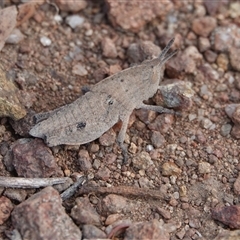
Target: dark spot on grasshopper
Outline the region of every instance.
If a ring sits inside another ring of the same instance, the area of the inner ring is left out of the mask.
[[[81,130],[86,127],[86,122],[81,122],[77,123],[77,127],[76,125],[77,129],[77,130]]]
[[[112,105],[113,104],[113,100],[111,95],[108,95],[107,99],[107,103],[108,105]]]

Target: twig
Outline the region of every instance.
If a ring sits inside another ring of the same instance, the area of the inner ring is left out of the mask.
[[[10,177],[0,177],[0,187],[22,188],[37,188],[49,186],[57,184],[61,184],[66,182],[69,178],[68,177],[56,178],[28,178]]]
[[[127,186],[106,187],[93,186],[89,184],[85,184],[87,185],[83,185],[79,190],[79,195],[91,193],[104,194],[115,194],[128,196],[143,197],[148,197],[156,199],[162,199],[166,200],[167,198],[167,196],[162,194],[162,193],[157,190],[151,189],[142,188]]]
[[[62,192],[60,196],[61,196],[62,200],[64,201],[74,195],[74,194],[77,190],[79,187],[79,186],[84,184],[86,180],[86,178],[82,176],[83,177],[79,177],[79,179],[67,189],[63,192]]]

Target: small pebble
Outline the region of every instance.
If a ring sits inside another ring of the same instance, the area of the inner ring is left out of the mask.
[[[191,112],[188,116],[189,121],[192,121],[197,118],[197,115],[195,114],[191,114]]]
[[[80,76],[85,76],[89,73],[88,72],[85,67],[86,66],[81,65],[83,64],[77,63],[79,64],[76,64],[73,66],[72,73]]]
[[[156,131],[152,131],[151,142],[155,148],[160,148],[166,141],[164,137],[160,132]]]
[[[88,29],[85,33],[85,36],[92,36],[93,32],[93,30],[92,29]]]
[[[211,165],[207,162],[200,162],[198,165],[198,169],[200,174],[204,174],[212,172],[211,171]]]
[[[220,132],[221,135],[225,137],[229,135],[231,131],[232,127],[232,125],[230,124],[226,124],[222,125]]]
[[[201,125],[204,129],[208,129],[212,128],[213,123],[212,122],[210,119],[206,118],[204,118],[203,120],[202,118]]]
[[[102,44],[103,56],[110,58],[116,58],[118,54],[117,51],[115,44],[112,39],[108,38],[104,38],[102,41]]]
[[[154,148],[152,145],[148,144],[146,147],[146,151],[149,152],[150,152],[155,149]]]
[[[133,166],[138,169],[141,170],[139,169],[144,169],[144,170],[149,168],[152,164],[153,166],[153,161],[152,161],[150,156],[148,152],[141,151],[138,155],[133,157],[132,162]]]
[[[59,23],[61,23],[63,20],[61,16],[62,15],[55,15],[54,18],[55,21]]]
[[[167,162],[163,164],[162,167],[162,174],[163,176],[167,176],[176,175],[176,176],[180,175],[182,171],[175,163],[171,162]]]
[[[7,197],[3,196],[1,196],[0,199],[0,225],[1,225],[8,219],[11,214],[11,210],[12,211],[14,206],[13,205],[11,201]]]
[[[209,49],[211,45],[209,39],[204,37],[199,37],[198,45],[199,49],[200,52],[204,52]]]
[[[84,18],[78,15],[73,15],[66,18],[66,23],[73,29],[82,25],[84,21]]]
[[[99,168],[101,165],[101,163],[99,159],[95,159],[92,166],[95,170],[99,169]]]
[[[6,43],[13,44],[17,44],[23,40],[24,39],[24,35],[22,33],[19,29],[14,29],[7,39],[6,42]]]
[[[47,37],[44,36],[40,38],[40,41],[41,43],[44,47],[49,46],[50,46],[52,42],[51,39],[50,39]]]

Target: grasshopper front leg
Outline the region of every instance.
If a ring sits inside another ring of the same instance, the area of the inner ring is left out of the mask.
[[[122,117],[120,117],[121,122],[122,120],[122,125],[117,138],[117,141],[122,151],[123,159],[123,163],[126,164],[128,163],[128,155],[127,148],[124,144],[124,141],[128,125],[128,121],[129,121],[130,114],[128,115],[126,115]]]
[[[143,109],[155,111],[159,113],[167,113],[172,114],[176,114],[178,113],[174,111],[174,110],[162,107],[162,106],[153,105],[149,105],[142,103],[138,108],[138,109],[143,108]]]

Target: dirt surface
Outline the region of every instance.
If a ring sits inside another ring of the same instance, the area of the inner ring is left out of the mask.
[[[55,175],[42,175],[42,177],[59,176],[70,176],[79,173],[84,175],[98,187],[121,187],[116,190],[104,193],[104,189],[82,193],[64,201],[63,205],[69,215],[86,235],[86,224],[91,224],[106,232],[107,226],[119,220],[127,219],[131,221],[128,225],[119,227],[125,229],[134,222],[144,222],[147,226],[154,218],[162,223],[165,230],[154,237],[165,234],[163,239],[213,239],[226,230],[226,239],[230,239],[231,230],[227,226],[213,219],[211,210],[218,206],[239,205],[240,181],[239,172],[240,168],[239,157],[240,152],[238,122],[233,120],[226,114],[225,107],[233,103],[240,104],[240,65],[239,50],[240,6],[238,1],[220,1],[216,4],[205,1],[192,1],[170,1],[167,10],[146,18],[144,22],[129,18],[129,26],[117,24],[121,14],[111,9],[112,5],[104,1],[89,1],[83,9],[76,13],[65,11],[58,12],[54,4],[44,3],[37,9],[32,18],[17,27],[24,35],[24,39],[16,44],[5,44],[0,54],[2,64],[9,80],[14,82],[19,90],[19,100],[27,111],[46,112],[72,102],[84,93],[85,88],[122,69],[130,67],[130,59],[127,54],[130,44],[145,41],[150,41],[162,49],[172,37],[176,38],[172,49],[179,48],[178,56],[167,64],[164,79],[177,79],[191,83],[191,88],[194,92],[191,104],[181,109],[181,117],[140,110],[135,110],[131,117],[125,141],[129,152],[129,164],[123,166],[123,160],[119,146],[114,142],[120,126],[116,126],[96,141],[80,146],[61,146],[50,148],[57,164]],[[24,136],[15,133],[8,118],[2,118],[0,128],[1,151],[0,176],[19,176],[16,168],[6,167],[6,152],[11,148],[16,152],[16,141]],[[73,208],[80,206],[81,199],[75,204],[75,199],[80,196],[88,199],[88,203],[81,203],[83,207],[89,203],[94,210],[89,207],[89,212],[97,211],[99,218],[96,222],[83,222]],[[139,191],[132,195],[126,190],[122,190],[121,186],[152,189],[156,190],[160,196],[142,195]],[[81,16],[85,21],[73,30],[67,23],[66,18],[74,14]],[[0,226],[1,239],[7,239],[5,233],[14,229],[11,217]],[[15,206],[40,190],[26,190],[26,197],[16,199],[5,195],[3,187],[1,191]],[[230,45],[220,41],[217,34],[227,34],[224,29],[231,29]],[[39,39],[44,36],[52,40],[50,46],[43,46]],[[119,239],[131,239],[135,232],[125,234],[123,230],[122,235],[118,235]],[[129,8],[137,11],[142,8],[133,4]],[[62,21],[58,21],[56,16],[61,16]],[[14,4],[9,2],[4,7]],[[141,19],[146,15],[142,12]]]

